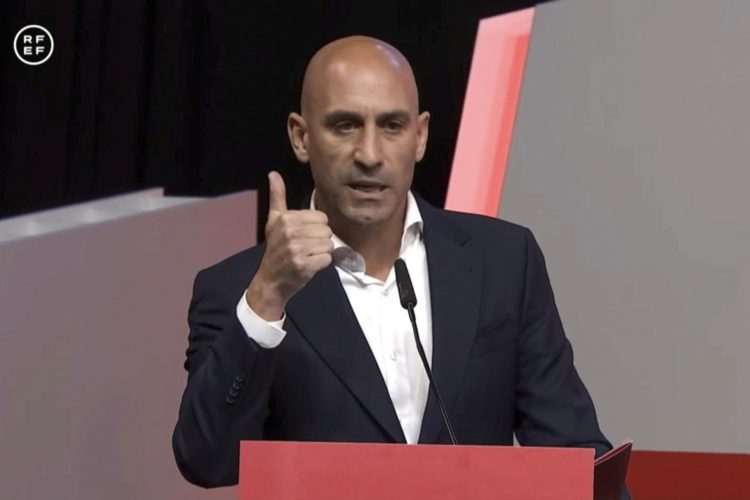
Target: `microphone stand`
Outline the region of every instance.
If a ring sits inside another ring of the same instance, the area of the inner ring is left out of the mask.
[[[441,396],[435,381],[420,339],[414,311],[417,302],[416,297],[405,262],[399,258],[394,265],[401,304],[407,310],[411,322],[418,353],[428,377],[431,389],[437,401],[442,417],[444,423],[449,434],[451,442],[454,446],[458,443]]]

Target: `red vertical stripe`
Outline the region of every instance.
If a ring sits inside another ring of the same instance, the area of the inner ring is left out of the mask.
[[[467,89],[446,201],[447,209],[495,216],[498,212],[505,171],[508,158],[532,25],[534,8],[482,20],[479,26]]]

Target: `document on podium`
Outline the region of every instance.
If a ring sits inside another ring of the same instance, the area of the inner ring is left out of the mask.
[[[595,500],[619,500],[623,498],[622,494],[625,489],[625,481],[630,455],[632,448],[633,442],[629,440],[624,442],[620,445],[595,460],[594,465],[594,496]]]

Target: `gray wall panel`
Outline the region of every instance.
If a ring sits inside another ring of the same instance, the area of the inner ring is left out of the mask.
[[[750,3],[737,1],[570,0],[541,5],[537,10],[500,213],[502,217],[531,227],[545,252],[560,311],[577,355],[577,366],[594,397],[603,428],[614,442],[631,436],[641,448],[750,451],[750,269],[750,203],[745,193],[750,183],[747,155],[750,142]]]
[[[235,499],[236,487],[207,491],[191,485],[181,477],[172,455],[171,437],[187,375],[182,367],[187,346],[187,310],[196,271],[255,243],[256,194],[248,192],[207,200],[194,200],[180,205],[124,215],[69,227],[28,237],[0,242],[0,499]],[[93,213],[86,204],[29,217],[51,221],[62,213],[85,220]],[[157,206],[170,205],[165,198]],[[92,204],[113,205],[107,201]]]

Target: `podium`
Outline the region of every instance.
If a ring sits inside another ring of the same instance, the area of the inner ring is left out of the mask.
[[[586,448],[519,447],[290,442],[258,441],[243,441],[240,447],[239,500],[264,499],[404,499],[427,498],[432,499],[483,498],[520,500],[525,499],[593,499],[594,450]]]

